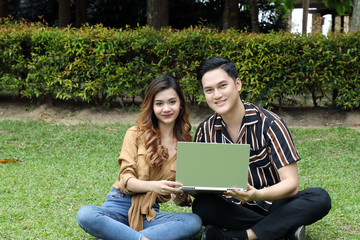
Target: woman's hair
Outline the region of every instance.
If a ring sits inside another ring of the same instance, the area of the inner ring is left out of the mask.
[[[220,57],[212,57],[208,59],[201,63],[197,71],[197,79],[201,87],[203,87],[202,82],[202,77],[208,72],[219,68],[224,70],[235,82],[238,77],[238,73],[234,62],[228,59]]]
[[[178,141],[191,141],[191,134],[190,136],[191,125],[189,121],[189,111],[184,96],[180,87],[174,78],[167,76],[160,76],[153,80],[149,85],[146,91],[144,100],[142,104],[140,116],[137,121],[139,132],[138,138],[141,137],[145,139],[145,146],[148,151],[145,157],[146,163],[153,167],[161,167],[164,161],[169,157],[167,149],[161,145],[160,138],[160,131],[158,125],[158,120],[153,111],[154,99],[156,94],[164,90],[171,88],[175,90],[180,100],[180,111],[175,123],[173,134]]]

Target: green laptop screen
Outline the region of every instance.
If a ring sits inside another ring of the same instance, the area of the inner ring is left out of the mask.
[[[178,142],[177,151],[176,181],[182,182],[184,186],[220,187],[232,188],[232,186],[247,189],[248,171],[250,148],[248,144],[226,144],[206,143],[184,142]]]

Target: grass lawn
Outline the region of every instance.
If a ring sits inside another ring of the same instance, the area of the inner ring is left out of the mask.
[[[120,151],[124,134],[129,125],[114,124],[110,125],[94,125],[86,124],[67,126],[41,122],[0,121],[0,159],[18,159],[22,162],[0,164],[0,239],[94,239],[79,228],[76,221],[76,214],[79,208],[84,205],[101,205],[117,176],[119,168],[116,161]],[[295,143],[303,160],[299,161],[300,189],[316,186],[325,188],[330,194],[332,198],[332,210],[324,219],[308,227],[306,231],[307,239],[360,239],[360,177],[360,129],[336,128],[325,128],[321,129],[291,129]],[[162,211],[191,211],[191,208],[180,208],[171,203],[162,204]]]

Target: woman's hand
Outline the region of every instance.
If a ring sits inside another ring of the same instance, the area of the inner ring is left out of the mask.
[[[159,181],[151,181],[151,191],[155,192],[161,195],[166,195],[175,194],[179,195],[184,192],[180,189],[176,188],[177,187],[181,187],[182,185],[181,183],[172,181],[161,180]]]
[[[134,178],[130,178],[127,183],[127,189],[132,192],[136,193],[153,192],[157,193],[161,195],[179,194],[182,193],[182,190],[175,187],[180,187],[183,185],[179,182],[169,181],[164,180],[154,181],[147,181],[141,180]]]

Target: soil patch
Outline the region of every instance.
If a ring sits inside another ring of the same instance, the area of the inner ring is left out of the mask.
[[[59,102],[51,104],[35,104],[26,100],[18,99],[0,98],[0,121],[5,120],[19,120],[26,121],[30,120],[52,122],[58,124],[75,124],[82,123],[105,124],[120,122],[130,124],[134,124],[138,116],[138,108],[129,108],[133,110],[127,110],[121,107],[113,107],[109,109],[99,106],[90,106],[82,104]],[[322,107],[312,108],[314,107],[294,107],[292,108],[285,108],[273,111],[282,117],[289,127],[299,127],[310,128],[325,127],[340,126],[356,128],[360,128],[360,111],[353,111],[349,112]],[[197,126],[203,120],[212,113],[210,108],[202,106],[190,106],[190,120],[192,125]]]

